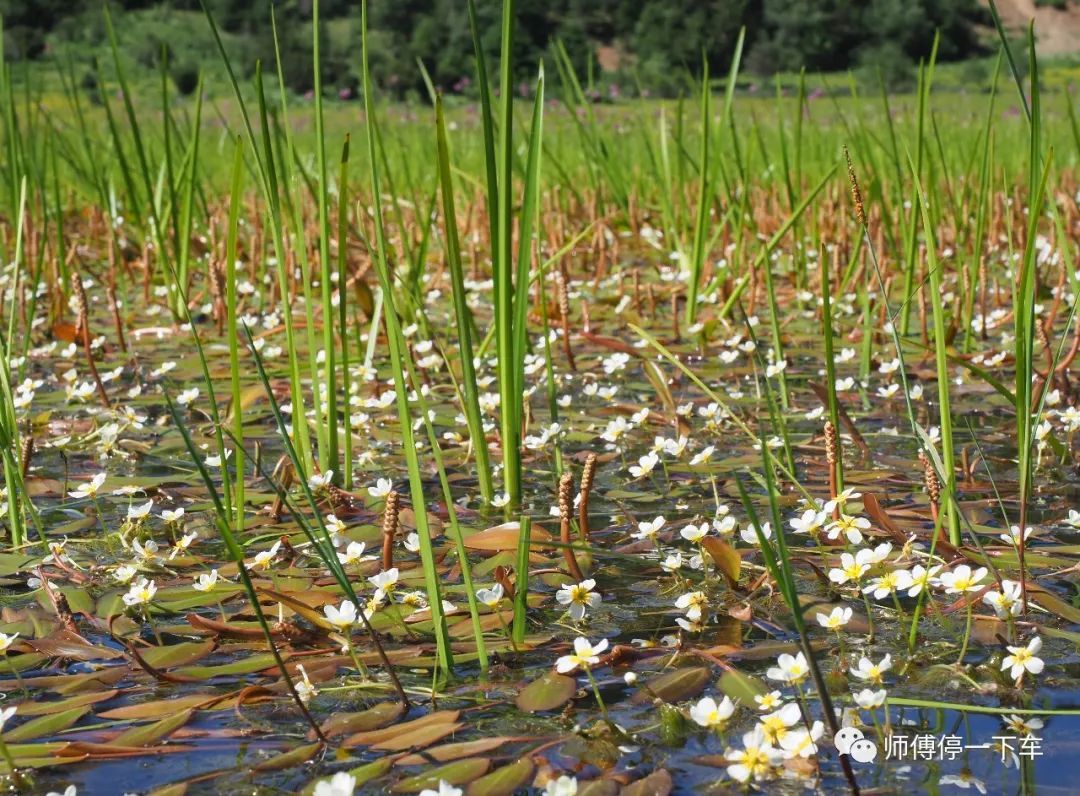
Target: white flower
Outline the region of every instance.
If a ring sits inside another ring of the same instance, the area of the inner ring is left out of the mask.
[[[543,796],[575,796],[578,792],[578,783],[576,778],[567,775],[563,775],[556,779],[549,779],[543,792]]]
[[[790,527],[797,533],[804,533],[816,537],[826,522],[828,514],[812,509],[807,509],[799,516],[792,518],[789,522]]]
[[[374,576],[369,577],[368,580],[376,589],[376,599],[380,601],[393,590],[399,579],[399,571],[397,567],[383,571]]]
[[[340,563],[345,566],[365,560],[363,555],[366,547],[364,542],[353,541],[348,544],[344,553],[336,553]]]
[[[310,680],[305,668],[302,664],[298,664],[297,668],[303,679],[295,683],[295,688],[297,695],[304,704],[308,704],[313,697],[317,695],[318,691]]]
[[[131,586],[129,592],[122,597],[124,603],[131,607],[148,604],[153,600],[157,590],[156,583],[143,578]]]
[[[699,526],[694,524],[689,524],[680,530],[680,535],[686,540],[694,543],[698,543],[707,535],[710,528],[709,523],[703,523]]]
[[[163,510],[160,515],[162,520],[167,523],[173,523],[181,521],[185,513],[184,507],[173,510]]]
[[[841,566],[837,568],[831,568],[828,574],[830,581],[842,585],[847,583],[853,581],[857,584],[869,569],[869,565],[864,561],[859,560],[859,558],[848,553],[841,553]]]
[[[633,478],[641,478],[649,475],[659,462],[659,458],[655,452],[651,452],[639,458],[637,465],[630,465],[629,470]]]
[[[777,708],[781,705],[783,697],[781,691],[773,691],[763,694],[755,694],[754,699],[758,706],[758,709],[764,712],[773,710]]]
[[[580,667],[588,668],[599,663],[599,656],[608,646],[608,641],[604,638],[595,645],[583,637],[579,637],[574,640],[574,653],[559,658],[556,663],[556,671],[563,674],[571,672]]]
[[[17,706],[12,706],[7,708],[0,710],[0,730],[2,730],[7,721],[17,712]]]
[[[375,486],[369,487],[367,491],[369,495],[375,498],[384,498],[393,490],[393,483],[391,479],[379,478]]]
[[[760,726],[763,730],[769,743],[778,743],[787,735],[788,729],[798,724],[801,718],[801,712],[798,704],[790,703],[777,710],[767,714],[761,718]]]
[[[969,789],[973,787],[981,794],[987,794],[986,784],[967,771],[963,771],[959,774],[951,774],[943,776],[939,779],[939,784],[944,785],[953,785],[965,789]]]
[[[742,740],[744,748],[740,750],[728,749],[724,755],[728,762],[727,773],[737,781],[745,783],[752,779],[759,781],[770,777],[783,760],[783,752],[775,748],[767,741],[763,728],[759,725],[743,736]]]
[[[269,569],[271,563],[281,547],[281,543],[279,539],[268,551],[263,551],[256,554],[250,566],[255,569]]]
[[[329,470],[321,474],[312,474],[308,479],[308,486],[311,490],[316,491],[322,488],[329,486],[332,482],[334,474],[334,470]]]
[[[186,406],[194,401],[199,396],[200,392],[198,387],[194,387],[184,391],[179,394],[176,399],[176,403],[182,406]]]
[[[323,607],[324,613],[328,622],[339,630],[344,630],[353,626],[357,620],[357,612],[355,604],[350,600],[343,600],[339,608],[329,604]]]
[[[817,620],[820,625],[825,628],[834,631],[838,631],[850,622],[853,612],[851,608],[838,606],[833,608],[830,614],[826,615],[822,613],[817,613]]]
[[[946,594],[956,594],[980,589],[979,582],[985,578],[988,570],[984,567],[978,569],[973,572],[970,566],[962,563],[951,571],[943,573],[939,577],[940,582],[945,588]]]
[[[822,507],[823,511],[830,514],[837,508],[843,509],[849,500],[853,501],[861,497],[861,493],[855,492],[853,488],[848,487],[828,501]]]
[[[1025,717],[1015,714],[1010,714],[1002,716],[1002,719],[1009,731],[1019,736],[1033,735],[1042,729],[1045,726],[1043,720],[1036,717]]]
[[[1019,545],[1021,535],[1019,526],[1015,525],[1011,525],[1009,534],[1000,534],[999,538],[1003,541],[1015,547]],[[1030,526],[1026,526],[1023,533],[1023,540],[1025,544],[1032,534],[1034,529]]]
[[[658,516],[652,520],[638,523],[638,531],[631,536],[637,539],[650,539],[654,538],[661,528],[665,525],[666,521],[663,516]]]
[[[89,497],[95,497],[106,480],[106,473],[102,472],[95,475],[90,482],[79,485],[75,490],[68,493],[70,497],[78,499]]]
[[[136,575],[138,571],[136,567],[131,565],[121,565],[116,567],[112,574],[114,579],[119,583],[123,584],[128,582]]]
[[[690,466],[699,466],[709,462],[715,450],[715,448],[712,444],[704,448],[692,457],[690,461]]]
[[[420,551],[419,534],[415,532],[410,532],[403,542],[403,546],[410,552],[416,553]]]
[[[690,708],[689,714],[691,719],[700,726],[708,728],[722,727],[735,712],[735,704],[728,696],[724,696],[719,704],[711,697],[703,698]]]
[[[910,570],[911,581],[911,585],[908,590],[908,597],[915,597],[919,595],[923,589],[938,583],[938,574],[942,568],[942,565],[933,565],[929,569],[925,568],[921,565],[916,565]]]
[[[594,608],[600,605],[602,600],[601,595],[592,591],[595,586],[595,580],[587,579],[577,584],[562,588],[556,592],[556,599],[559,604],[568,606],[568,611],[572,620],[576,622],[580,621],[585,617],[587,609]]]
[[[740,530],[740,535],[743,541],[748,544],[756,546],[760,544],[756,527],[752,524],[748,524],[746,527]],[[766,540],[771,540],[772,536],[772,532],[771,523],[765,521],[760,528],[761,534]]]
[[[219,572],[214,568],[209,574],[205,573],[200,574],[193,584],[193,588],[201,592],[208,592],[214,589],[219,579]]]
[[[817,743],[824,733],[824,724],[816,719],[809,730],[804,727],[793,728],[780,739],[780,744],[784,751],[791,755],[803,758],[808,758],[816,754],[818,750]]]
[[[851,544],[861,544],[863,540],[862,532],[870,528],[870,521],[864,518],[845,514],[841,514],[838,518],[827,526],[828,539],[836,540],[842,533]]]
[[[991,590],[983,595],[982,601],[992,607],[999,618],[1004,619],[1019,615],[1022,607],[1022,595],[1020,583],[1004,579],[1001,582],[1001,591]]]
[[[872,710],[880,707],[884,704],[887,694],[885,689],[874,691],[870,689],[864,689],[854,695],[854,700],[859,707],[866,710]]]
[[[807,675],[809,671],[803,652],[799,652],[796,656],[785,653],[778,656],[777,667],[772,667],[767,670],[766,676],[771,679],[783,682],[796,683],[801,682]]]
[[[866,657],[862,657],[859,661],[856,668],[851,671],[852,675],[860,679],[865,680],[871,683],[881,685],[884,673],[892,668],[891,654],[886,654],[882,660],[876,664]]]
[[[872,594],[875,599],[883,599],[893,593],[911,588],[911,574],[906,570],[891,570],[872,580],[862,590],[864,594]]]
[[[703,610],[707,604],[707,599],[704,591],[694,591],[680,595],[677,599],[675,604],[677,608],[685,612],[687,618],[692,622],[698,622],[702,619]]]
[[[345,771],[337,772],[330,780],[322,780],[317,783],[313,792],[313,796],[353,796],[356,784],[356,777]]]
[[[1036,675],[1042,672],[1045,662],[1036,654],[1041,650],[1042,642],[1040,636],[1034,636],[1025,647],[1008,645],[1007,649],[1011,654],[1002,661],[1001,670],[1010,669],[1010,676],[1018,681],[1024,676],[1025,671]]]
[[[437,789],[425,789],[420,792],[419,796],[462,796],[463,790],[440,778]]]
[[[504,588],[502,584],[496,583],[491,589],[482,588],[476,591],[476,596],[479,602],[492,609],[497,608],[504,596]]]
[[[129,506],[127,510],[127,519],[129,520],[136,521],[144,519],[148,516],[153,505],[153,501],[152,499],[143,504]]]
[[[11,635],[0,633],[0,654],[5,654],[8,649],[15,641],[20,634],[17,632]]]
[[[510,497],[508,493],[504,492],[497,495],[494,495],[491,500],[491,505],[496,508],[502,508],[509,504],[510,501]]]

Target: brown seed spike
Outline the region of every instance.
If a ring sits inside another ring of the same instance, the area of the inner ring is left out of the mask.
[[[586,458],[582,474],[578,512],[579,531],[583,540],[588,542],[590,538],[590,532],[588,518],[588,506],[598,461],[596,454],[590,452]]]
[[[569,472],[564,472],[559,481],[558,499],[560,514],[560,536],[563,547],[563,554],[569,573],[579,582],[584,580],[584,575],[578,563],[572,546],[571,531],[571,521],[573,506],[572,494],[573,490],[573,475]]]
[[[937,521],[940,504],[941,490],[941,484],[930,460],[926,455],[924,451],[920,450],[919,455],[920,462],[922,463],[924,472],[924,483],[930,501],[932,516],[935,522]]]
[[[26,437],[22,443],[20,459],[21,463],[22,478],[25,480],[27,478],[30,466],[35,450],[35,445],[33,437]]]
[[[400,495],[395,491],[391,491],[387,496],[383,514],[382,531],[383,538],[382,555],[382,564],[384,571],[393,568],[393,544],[398,526],[398,518],[400,507]]]
[[[846,146],[843,149],[847,165],[851,194],[857,218],[861,226],[868,227],[862,196],[850,154]]]

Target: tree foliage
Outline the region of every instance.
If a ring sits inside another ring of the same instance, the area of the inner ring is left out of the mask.
[[[940,58],[947,60],[974,55],[980,47],[975,27],[984,14],[977,0],[772,0],[517,0],[515,68],[524,84],[530,83],[538,59],[551,59],[555,42],[562,41],[579,75],[593,85],[620,83],[663,93],[678,93],[700,70],[704,57],[714,75],[725,73],[741,27],[747,30],[747,69],[763,75],[802,68],[826,71],[863,67],[900,74],[929,54],[935,32],[941,32]],[[370,0],[373,75],[385,89],[405,93],[423,89],[417,61],[421,59],[437,85],[447,91],[469,91],[474,81],[471,39],[465,0]],[[111,9],[136,61],[150,67],[166,51],[177,85],[191,86],[198,68],[212,62],[213,52],[198,0],[113,0]],[[65,49],[88,61],[104,37],[99,4],[88,0],[0,0],[8,58],[43,59]],[[358,4],[355,0],[322,0],[324,83],[329,90],[350,91],[357,86]],[[207,0],[239,61],[251,69],[258,58],[269,68],[275,62],[269,3],[244,0]],[[310,90],[311,0],[273,2],[286,81],[294,91]],[[493,67],[497,66],[500,6],[499,0],[476,0],[486,47]]]

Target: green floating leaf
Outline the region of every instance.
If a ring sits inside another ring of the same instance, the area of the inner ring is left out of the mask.
[[[91,709],[86,705],[54,714],[44,715],[33,719],[3,734],[4,743],[23,742],[53,735],[72,726]]]
[[[306,763],[313,758],[323,749],[321,741],[301,746],[261,762],[253,766],[253,770],[260,772],[282,770]]]
[[[720,691],[732,699],[752,706],[754,702],[754,696],[766,693],[769,690],[762,681],[757,678],[737,670],[729,670],[721,676],[718,687]]]
[[[156,700],[123,706],[98,713],[98,718],[110,720],[136,720],[153,718],[180,710],[186,710],[218,698],[216,694],[193,694],[164,700]]]
[[[189,709],[156,722],[127,730],[112,740],[111,745],[121,747],[137,747],[148,746],[156,743],[186,724],[191,718],[194,711]]]
[[[533,776],[535,766],[530,758],[522,758],[510,764],[499,768],[472,782],[467,789],[468,796],[510,796],[529,782]]]
[[[548,672],[525,687],[518,695],[515,701],[518,708],[525,712],[538,712],[556,710],[565,704],[573,697],[577,690],[577,683],[575,679],[555,672]]]
[[[152,667],[164,670],[181,666],[189,665],[209,655],[215,649],[215,642],[211,641],[189,642],[138,650],[140,657]]]
[[[401,780],[393,785],[390,790],[394,793],[408,793],[417,792],[427,789],[438,789],[440,780],[456,786],[466,784],[475,780],[487,773],[491,765],[491,760],[476,757],[460,760],[435,768],[423,773]]]
[[[106,691],[89,693],[62,700],[50,701],[22,702],[18,705],[17,716],[24,717],[55,714],[83,706],[90,705],[113,698],[120,692],[116,689]]]
[[[209,679],[220,676],[231,676],[249,674],[261,671],[276,666],[276,662],[272,654],[263,654],[241,659],[231,663],[214,666],[198,667],[189,667],[178,669],[176,674],[199,679]],[[282,656],[286,661],[289,656],[284,652]]]
[[[363,711],[337,714],[324,721],[320,728],[324,735],[328,738],[355,733],[380,729],[386,726],[401,716],[404,711],[404,705],[399,702],[383,702]]]
[[[349,774],[355,778],[355,787],[359,789],[369,782],[385,775],[390,769],[394,759],[390,757],[383,757],[370,763],[349,770]],[[302,796],[311,796],[320,782],[328,782],[331,777],[322,777],[307,784],[301,792]]]
[[[657,697],[667,702],[675,702],[694,697],[703,691],[712,676],[711,668],[704,666],[694,666],[675,669],[659,675],[647,681],[631,700],[636,704],[648,702]]]

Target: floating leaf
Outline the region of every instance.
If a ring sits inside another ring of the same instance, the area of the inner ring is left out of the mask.
[[[407,733],[371,745],[373,749],[387,751],[403,751],[409,749],[422,748],[452,735],[467,725],[463,723],[454,723],[452,724],[434,724],[419,728]]]
[[[515,701],[518,708],[526,712],[537,712],[555,710],[559,708],[571,699],[577,691],[577,683],[575,679],[555,672],[547,672],[520,691]]]
[[[737,700],[745,704],[754,705],[754,696],[766,693],[769,690],[761,680],[738,670],[728,670],[722,675],[718,684],[719,690],[733,700]]]
[[[702,546],[713,560],[717,569],[725,578],[732,589],[736,588],[740,577],[742,560],[737,551],[729,544],[718,537],[712,536],[705,536],[701,541]]]
[[[139,747],[151,745],[166,737],[189,721],[194,711],[189,709],[153,723],[129,729],[113,739],[112,744],[116,746]]]
[[[343,742],[343,746],[348,747],[360,745],[375,745],[412,732],[434,726],[439,727],[450,725],[457,721],[460,715],[460,711],[452,710],[445,710],[431,713],[420,718],[385,728],[353,734]]]
[[[181,666],[189,665],[209,655],[214,649],[216,645],[213,641],[203,641],[201,642],[187,642],[139,650],[140,657],[148,664],[156,669],[165,670]]]
[[[659,769],[651,774],[624,787],[620,792],[620,796],[668,796],[673,788],[673,782],[670,774],[665,769]]]
[[[54,735],[59,732],[72,726],[91,709],[88,704],[58,713],[39,716],[3,734],[4,743],[24,742],[42,737]]]
[[[693,697],[702,692],[712,676],[711,670],[704,666],[694,666],[675,669],[661,674],[647,681],[644,685],[634,696],[632,701],[637,704],[648,702],[657,697],[667,702],[676,702]]]
[[[448,762],[462,758],[486,753],[516,741],[524,740],[524,738],[512,736],[495,736],[476,740],[447,744],[430,748],[421,753],[405,756],[395,761],[395,765],[401,766],[414,765],[421,765],[432,762]]]
[[[421,774],[401,780],[393,785],[390,790],[395,793],[405,793],[416,792],[427,789],[439,789],[439,781],[444,781],[452,785],[461,785],[469,783],[487,773],[491,765],[490,760],[483,758],[468,758],[437,767]]]
[[[468,796],[510,796],[529,782],[534,774],[535,766],[530,758],[522,758],[508,765],[503,766],[471,783],[467,790]]]
[[[464,546],[469,549],[494,552],[516,550],[521,525],[515,521],[505,523],[464,537]],[[535,550],[545,546],[541,543],[552,541],[553,536],[533,522],[530,532],[531,547]]]
[[[348,734],[379,729],[393,722],[404,713],[404,705],[399,702],[385,702],[376,705],[364,711],[336,714],[328,719],[322,724],[320,729],[327,738]]]
[[[151,701],[128,705],[104,711],[97,714],[99,718],[111,720],[138,720],[158,717],[167,712],[172,713],[179,710],[186,710],[222,698],[218,694],[191,694],[170,699]]]
[[[63,700],[43,701],[31,701],[20,703],[18,707],[17,716],[24,717],[53,714],[111,699],[120,692],[115,689],[105,691],[80,695]]]
[[[176,670],[177,674],[187,677],[198,679],[209,679],[220,676],[228,676],[249,674],[271,668],[276,666],[276,662],[272,654],[253,656],[217,666],[197,667],[187,667]],[[288,653],[282,652],[282,658],[288,660]]]
[[[323,749],[321,741],[309,744],[300,746],[287,752],[272,757],[253,766],[253,770],[261,772],[287,769],[307,762],[313,758]]]

